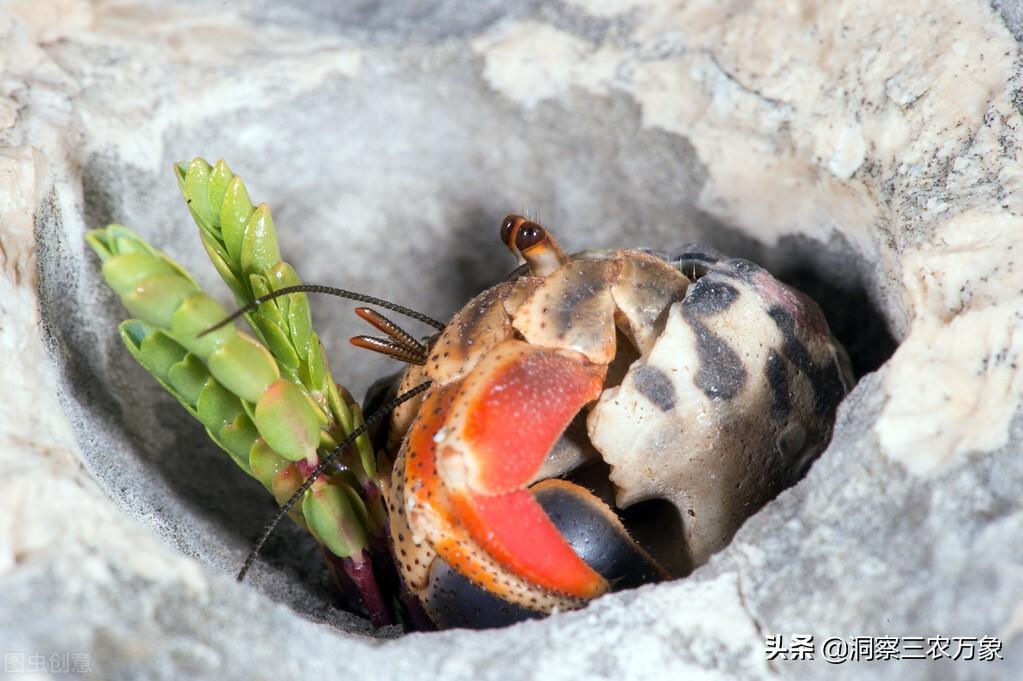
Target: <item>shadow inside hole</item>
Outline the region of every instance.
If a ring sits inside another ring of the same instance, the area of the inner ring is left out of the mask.
[[[638,543],[665,568],[672,578],[681,578],[689,575],[693,571],[692,561],[684,542],[673,541],[666,539],[684,536],[684,524],[679,510],[669,501],[662,499],[650,499],[633,505],[619,513],[623,523]]]
[[[780,239],[776,248],[766,255],[767,265],[778,279],[801,291],[816,301],[823,312],[834,336],[842,343],[849,355],[856,379],[877,370],[891,357],[898,345],[876,300],[877,291],[871,291],[871,278],[875,267],[856,252],[844,238],[836,236],[826,243],[802,236],[791,236]]]
[[[805,293],[816,301],[822,309],[833,334],[847,350],[856,379],[880,368],[892,355],[897,347],[897,342],[892,335],[882,314],[872,302],[864,285],[858,282],[850,284],[830,281],[819,269],[808,266],[782,270],[776,274],[779,279]]]

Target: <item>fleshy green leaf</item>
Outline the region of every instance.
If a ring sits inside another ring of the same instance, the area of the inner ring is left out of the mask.
[[[214,433],[218,433],[225,426],[233,422],[240,416],[245,416],[245,421],[248,419],[237,396],[229,391],[214,378],[210,377],[199,393],[197,403],[197,409],[199,420]],[[251,443],[244,448],[246,454]]]
[[[240,413],[231,423],[224,426],[218,434],[219,443],[225,448],[242,469],[251,474],[249,459],[249,453],[254,443],[259,439],[259,435],[253,423],[244,413]]]
[[[235,176],[229,183],[220,210],[220,222],[222,237],[229,256],[233,262],[240,263],[243,239],[245,234],[245,228],[254,210],[254,206],[249,198],[246,188],[240,177]]]
[[[189,162],[178,162],[174,164],[175,176],[178,182],[179,189],[183,197],[187,199],[186,183],[185,183],[190,164]]]
[[[304,479],[297,465],[290,463],[288,465],[280,469],[271,482],[271,491],[279,505],[283,505],[298,489],[304,481]]]
[[[175,273],[164,273],[148,276],[139,281],[132,292],[122,297],[122,304],[134,315],[155,326],[164,328],[169,327],[174,312],[185,298],[198,290],[192,282],[183,279]]]
[[[112,251],[113,246],[106,229],[94,229],[86,232],[85,237],[86,242],[99,257],[103,262],[114,254]]]
[[[352,415],[347,404],[341,397],[336,385],[330,380],[328,380],[327,391],[328,403],[343,432],[349,433],[354,429]]]
[[[270,268],[280,260],[280,254],[273,222],[268,205],[264,203],[259,205],[250,217],[245,227],[240,258],[242,273],[258,273]]]
[[[307,385],[312,389],[317,390],[325,394],[327,393],[327,386],[328,372],[323,353],[323,348],[316,333],[312,333],[307,362],[308,381]]]
[[[348,494],[336,485],[325,484],[316,486],[307,493],[302,503],[302,512],[313,535],[333,553],[344,558],[361,551],[367,546],[366,531],[351,503]]]
[[[249,451],[249,467],[251,475],[257,479],[266,488],[271,491],[274,477],[290,463],[270,448],[262,438],[256,438]]]
[[[156,373],[153,367],[148,366],[142,355],[142,348],[149,337],[159,337],[160,333],[153,333],[152,328],[139,320],[131,319],[121,323],[118,328],[120,336],[125,346],[136,361],[150,372],[161,386],[170,394],[193,416],[197,415],[193,403],[189,403],[168,381],[164,376]],[[177,346],[180,350],[182,360],[186,355],[184,349]],[[169,373],[169,366],[166,371],[160,373],[164,374]]]
[[[120,297],[131,293],[141,281],[150,276],[164,274],[175,274],[172,268],[161,259],[146,253],[133,253],[113,255],[103,262],[102,273],[105,281]]]
[[[148,335],[141,341],[137,358],[142,365],[149,371],[160,378],[166,379],[172,366],[184,358],[186,354],[186,349],[164,333],[157,331]]]
[[[219,213],[228,189],[230,183],[234,176],[225,162],[222,158],[215,165],[211,173],[208,188],[208,193],[209,201],[214,218],[219,224]]]
[[[277,324],[257,314],[254,319],[257,326],[272,354],[284,365],[294,369],[299,367],[299,358],[289,339]]]
[[[106,229],[111,230],[110,242],[112,249],[112,253],[116,255],[122,255],[132,253],[142,253],[151,255],[155,257],[165,257],[163,254],[143,240],[139,235],[125,227],[118,225],[111,225]]]
[[[210,176],[212,169],[204,159],[196,158],[191,162],[184,180],[185,192],[185,198],[191,212],[200,226],[215,235],[219,233],[215,225],[213,210],[209,200],[209,190]]]
[[[197,403],[202,390],[210,376],[208,369],[198,358],[191,354],[187,354],[184,359],[171,367],[168,372],[167,379],[177,392],[186,402],[194,407]]]
[[[309,339],[312,329],[311,315],[306,295],[302,293],[295,293],[277,299],[282,315],[287,319],[288,333],[298,354],[304,357],[308,354]],[[288,263],[280,261],[266,272],[271,289],[275,291],[287,287],[299,285],[301,281],[294,270]]]
[[[202,242],[208,257],[222,279],[229,287],[237,300],[243,304],[248,302],[250,298],[249,292],[246,288],[236,277],[234,272],[228,263],[213,246],[203,239]]]
[[[301,356],[307,356],[309,352],[310,338],[312,334],[312,319],[307,297],[304,293],[297,293],[286,296],[289,304],[285,313],[288,323],[290,335],[297,353]],[[300,280],[290,265],[282,261],[277,263],[270,271],[271,284],[274,290],[300,284]]]
[[[376,460],[372,445],[369,438],[368,432],[365,432],[356,439],[356,444],[362,466],[365,472],[371,477],[375,476],[376,472]],[[362,426],[364,422],[361,407],[356,403],[352,403],[349,408],[353,417],[353,423],[354,429]]]
[[[208,329],[228,316],[227,311],[218,303],[203,292],[197,292],[187,297],[177,309],[171,319],[170,330],[176,340],[187,349],[202,358],[207,357],[236,334],[237,330],[233,323],[227,325],[201,336]]]
[[[338,486],[345,492],[352,507],[358,516],[359,522],[363,527],[368,527],[370,523],[369,514],[365,503],[355,487],[344,483],[339,483]]]
[[[181,265],[165,254],[159,251],[150,245],[135,232],[119,224],[109,224],[104,228],[89,231],[86,235],[86,241],[101,258],[104,262],[109,258],[120,255],[139,254],[152,256],[177,273],[185,280],[199,286],[188,272]]]
[[[255,422],[260,434],[272,449],[289,460],[295,461],[314,457],[319,440],[320,416],[316,407],[299,387],[287,380],[279,380],[270,387],[256,403]]]
[[[222,345],[210,354],[207,360],[210,371],[225,387],[243,399],[252,402],[257,402],[263,394],[280,376],[278,366],[266,348],[249,335],[239,331]]]
[[[255,314],[273,322],[276,325],[281,328],[283,333],[285,330],[285,322],[279,307],[282,302],[286,302],[283,297],[278,299],[267,301],[259,305]],[[261,297],[271,292],[271,289],[267,280],[264,276],[257,274],[253,274],[248,277],[252,292],[253,299]]]

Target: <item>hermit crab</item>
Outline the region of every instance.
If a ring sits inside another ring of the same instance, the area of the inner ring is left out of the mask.
[[[281,262],[269,210],[252,206],[241,182],[222,161],[214,166],[200,159],[176,166],[179,182],[212,261],[242,307],[233,316],[207,296],[177,263],[116,224],[89,234],[88,241],[103,260],[103,276],[137,318],[121,324],[121,336],[133,355],[206,427],[212,439],[273,493],[282,509],[319,541],[350,605],[381,625],[400,619],[412,627],[496,626],[582,605],[604,593],[686,574],[724,547],[745,519],[802,475],[829,440],[836,407],[853,383],[848,359],[813,301],[751,262],[692,245],[671,253],[627,248],[567,255],[543,225],[512,214],[500,224],[499,237],[523,264],[503,281],[477,295],[444,324],[391,303],[341,289],[301,285],[291,267]],[[371,304],[356,311],[386,337],[357,336],[352,343],[406,362],[405,371],[374,386],[363,410],[333,379],[311,322],[306,292],[332,293]],[[390,309],[434,326],[436,333],[420,340],[373,308]],[[244,314],[255,336],[236,329],[232,320]]]

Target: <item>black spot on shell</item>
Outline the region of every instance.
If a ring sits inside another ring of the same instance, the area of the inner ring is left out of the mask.
[[[728,263],[737,274],[746,281],[752,281],[753,277],[760,273],[765,271],[764,269],[752,262],[741,258],[732,258]]]
[[[798,370],[808,377],[814,392],[816,414],[823,416],[829,416],[833,414],[846,391],[837,362],[833,361],[823,366],[815,363],[797,333],[795,319],[787,310],[780,306],[773,306],[768,312],[783,335],[783,352],[786,358],[795,365]]]
[[[707,396],[713,399],[731,400],[741,392],[747,380],[747,373],[741,359],[726,341],[712,333],[702,323],[691,321],[697,336],[697,352],[700,363],[695,381],[698,388]]]
[[[662,370],[649,366],[640,366],[632,371],[632,379],[637,390],[661,411],[666,412],[674,408],[676,401],[675,389],[668,376]]]
[[[791,414],[792,404],[788,381],[787,364],[784,358],[772,349],[768,355],[766,367],[767,376],[771,397],[770,415],[773,420],[778,421],[784,420]]]
[[[739,291],[733,286],[715,277],[708,276],[700,279],[689,289],[683,301],[683,311],[687,318],[712,316],[720,313],[727,309],[739,297]]]
[[[719,313],[729,307],[738,296],[738,291],[731,285],[709,276],[699,280],[689,291],[681,307],[683,317],[695,331],[698,357],[700,363],[695,380],[697,387],[711,399],[731,400],[741,392],[747,380],[747,373],[742,360],[726,341],[716,335],[702,322],[702,318]]]

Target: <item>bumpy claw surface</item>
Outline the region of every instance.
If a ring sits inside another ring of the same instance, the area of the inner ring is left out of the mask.
[[[544,279],[514,314],[514,327],[529,343],[551,348],[562,348],[580,353],[594,364],[608,365],[615,355],[615,328],[613,322],[615,303],[611,293],[612,283],[616,281],[622,267],[621,260],[581,260],[568,263]]]

